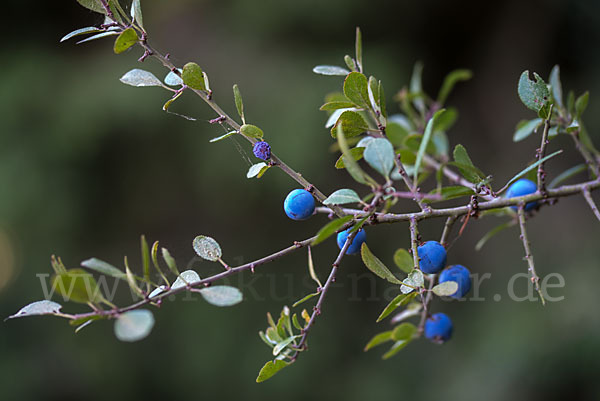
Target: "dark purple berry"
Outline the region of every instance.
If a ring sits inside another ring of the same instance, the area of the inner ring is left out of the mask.
[[[266,161],[270,159],[271,155],[271,148],[270,146],[267,142],[263,141],[259,141],[254,144],[253,151],[254,155],[258,158]]]

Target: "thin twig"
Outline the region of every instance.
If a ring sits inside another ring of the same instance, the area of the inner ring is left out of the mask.
[[[376,223],[393,223],[401,221],[409,221],[413,216],[418,221],[435,217],[461,216],[470,213],[473,209],[470,203],[464,206],[439,209],[430,208],[429,210],[420,212],[399,214],[389,213],[375,213]],[[486,202],[478,203],[478,211],[504,208],[508,206],[518,206],[519,203],[523,202],[527,203],[542,200],[545,196],[536,192],[532,194],[511,198],[496,198]],[[564,197],[580,193],[587,187],[590,191],[600,188],[600,180],[593,180],[573,185],[565,185],[560,187],[547,190],[547,198],[554,198]],[[349,208],[342,208],[342,212],[347,215],[353,215],[357,218],[364,217],[365,212],[361,210]],[[320,213],[330,213],[329,209],[320,207],[315,210]]]
[[[521,234],[520,236],[522,240],[525,252],[525,258],[527,261],[529,267],[529,271],[531,275],[531,281],[534,285],[540,297],[542,304],[545,305],[545,299],[541,290],[539,283],[540,279],[536,272],[534,263],[533,256],[530,249],[530,243],[527,234],[525,224],[525,213],[524,211],[525,203],[523,202],[518,205],[518,217]]]
[[[302,336],[297,346],[297,350],[291,358],[292,361],[295,361],[300,351],[307,348],[306,342],[309,331],[313,326],[317,316],[321,314],[322,306],[326,295],[331,285],[335,280],[338,269],[342,259],[357,233],[355,232],[350,234],[332,265],[332,268],[327,280],[321,290],[317,303],[314,308],[308,323],[304,327],[302,330]]]
[[[422,211],[428,210],[429,206],[423,203],[423,198],[419,193],[416,182],[413,183],[406,171],[402,163],[399,155],[396,156],[395,162],[401,176],[405,184],[411,193],[412,194],[412,198],[419,206]]]
[[[575,131],[570,134],[575,144],[576,148],[580,153],[586,162],[586,163],[596,178],[600,178],[600,169],[597,161],[589,152],[582,143],[579,138],[579,131]]]
[[[446,248],[448,248],[448,246],[447,242],[453,227],[458,218],[458,216],[449,216],[447,219],[441,236],[440,243],[442,245]]]
[[[552,113],[552,104],[549,111],[548,117],[545,121],[544,126],[540,148],[538,149],[537,156],[537,160],[541,160],[545,157],[546,149],[548,142],[548,134],[550,126],[550,117]],[[540,193],[545,194],[545,177],[544,162],[539,164],[537,171],[537,188]]]
[[[418,245],[418,233],[417,222],[416,218],[413,217],[409,219],[410,223],[411,246],[411,250],[413,255],[413,259],[414,269],[419,269]]]
[[[597,206],[594,201],[591,195],[590,191],[588,187],[585,187],[583,191],[583,195],[585,199],[589,205],[591,209],[597,218],[600,220],[600,213]]]
[[[167,297],[192,288],[209,285],[214,282],[232,275],[246,270],[250,270],[254,271],[255,267],[274,261],[294,251],[307,246],[312,243],[316,236],[297,242],[290,246],[272,254],[249,263],[244,264],[203,279],[190,283],[186,286],[168,290],[152,298],[146,298],[138,302],[125,307],[110,310],[77,314],[73,315],[72,319],[77,319],[94,316],[98,316],[113,317],[128,311],[136,309],[151,303],[156,303]]]

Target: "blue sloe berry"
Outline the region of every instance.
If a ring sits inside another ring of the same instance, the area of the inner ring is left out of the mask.
[[[453,329],[452,323],[450,319],[445,313],[441,313],[434,314],[426,320],[424,328],[424,333],[426,338],[436,343],[443,343],[447,341],[451,338]]]
[[[304,220],[310,217],[313,213],[315,209],[315,201],[313,195],[304,189],[295,189],[288,194],[284,202],[284,211],[288,217],[294,220]]]
[[[254,155],[258,158],[266,161],[270,159],[271,157],[271,148],[269,144],[267,142],[263,141],[259,141],[254,144],[253,151]]]
[[[355,254],[359,252],[363,243],[366,241],[366,233],[364,229],[360,229],[356,234],[346,251],[346,254],[350,255],[351,254]],[[349,235],[350,227],[349,229],[339,232],[337,236],[337,244],[341,251]]]
[[[532,181],[528,179],[519,179],[510,186],[506,193],[506,198],[512,198],[531,194],[537,192],[537,184]],[[537,202],[535,200],[534,202],[530,202],[525,205],[525,211],[529,211],[537,206]],[[517,206],[511,206],[511,209],[516,210],[518,209]]]
[[[447,268],[442,271],[439,277],[439,283],[441,283],[449,281],[453,281],[457,283],[458,287],[457,291],[450,296],[458,299],[463,297],[470,291],[471,287],[471,281],[470,274],[469,270],[465,267],[461,265],[454,265]]]
[[[419,266],[422,272],[429,274],[437,273],[445,267],[447,256],[446,251],[443,245],[436,241],[428,241],[417,248],[418,256],[420,260],[419,262]]]

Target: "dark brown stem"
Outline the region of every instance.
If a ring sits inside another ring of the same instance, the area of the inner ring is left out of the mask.
[[[552,113],[552,106],[551,104],[548,117],[545,121],[544,126],[540,148],[538,150],[537,155],[537,159],[540,160],[545,157],[546,149],[548,142],[548,134],[550,126],[550,117]],[[538,166],[537,173],[537,187],[539,192],[543,194],[547,193],[546,192],[545,185],[545,177],[544,162]]]

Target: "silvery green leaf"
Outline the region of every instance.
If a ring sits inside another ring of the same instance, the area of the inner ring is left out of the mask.
[[[201,296],[209,303],[216,306],[223,307],[232,306],[239,303],[243,300],[243,296],[241,292],[238,288],[233,287],[224,285],[217,286],[213,286],[205,288],[200,291]]]
[[[204,259],[211,261],[217,261],[222,257],[222,252],[219,244],[213,238],[206,236],[201,235],[194,238],[193,243],[193,247],[195,251],[198,255]]]
[[[163,84],[155,75],[150,72],[140,69],[133,69],[128,72],[121,77],[120,80],[122,83],[136,87],[163,86]]]
[[[81,262],[81,266],[88,268],[102,274],[117,278],[124,278],[126,273],[108,263],[96,258],[91,258]]]
[[[55,302],[47,300],[43,300],[34,302],[22,308],[16,313],[12,315],[5,319],[6,320],[10,319],[36,315],[54,315],[59,313],[62,306]]]
[[[333,127],[343,112],[348,111],[355,111],[358,109],[352,108],[341,108],[343,109],[338,109],[334,111],[328,119],[325,125],[325,128],[329,128]]]
[[[291,336],[280,342],[273,348],[273,355],[276,356],[288,346],[293,343],[296,338],[301,337],[299,336]]]
[[[126,312],[119,316],[115,322],[114,329],[115,334],[118,339],[125,342],[132,342],[140,340],[149,335],[154,325],[154,318],[151,312],[147,310],[134,310],[132,311]]]
[[[171,71],[165,76],[164,81],[165,85],[174,86],[181,86],[183,85],[183,81],[180,76],[175,73]],[[182,69],[178,69],[178,70],[180,74],[182,73]]]
[[[177,289],[182,287],[186,287],[188,284],[192,284],[197,282],[201,280],[201,279],[197,272],[190,270],[186,270],[179,275],[176,280],[171,287],[171,289]]]
[[[80,41],[76,42],[76,44],[80,44],[99,39],[109,36],[119,35],[119,31],[108,31],[100,33],[86,38]]]
[[[85,27],[73,31],[62,37],[60,41],[61,43],[73,37],[85,34],[103,32],[105,31],[96,27]]]
[[[386,138],[376,138],[369,143],[364,152],[363,156],[367,163],[385,177],[387,177],[394,166],[395,153],[392,145]]]
[[[356,203],[361,201],[358,195],[354,190],[348,189],[340,189],[331,194],[323,203],[325,205],[339,205],[351,203]]]
[[[361,138],[359,142],[357,143],[356,147],[361,147],[366,148],[370,142],[372,142],[375,138],[370,136],[366,136],[366,137]]]
[[[165,285],[161,285],[153,290],[148,296],[150,298],[156,297],[162,293],[167,290],[168,287]]]
[[[313,68],[313,72],[319,74],[324,75],[345,76],[351,72],[346,69],[341,67],[328,65],[320,65]]]
[[[134,20],[139,26],[143,30],[145,30],[143,26],[143,20],[141,8],[140,0],[133,0],[131,6],[131,16]]]
[[[407,278],[402,282],[408,285],[403,284],[400,289],[403,294],[407,294],[411,292],[416,288],[422,287],[424,284],[424,278],[423,274],[420,270],[416,269],[409,273]]]
[[[264,167],[267,167],[267,163],[261,162],[256,164],[255,164],[250,167],[247,173],[247,178],[252,178],[257,176],[261,171]]]
[[[432,290],[436,295],[441,296],[450,296],[456,293],[458,289],[458,283],[454,281],[447,281],[439,284],[433,287]]]

